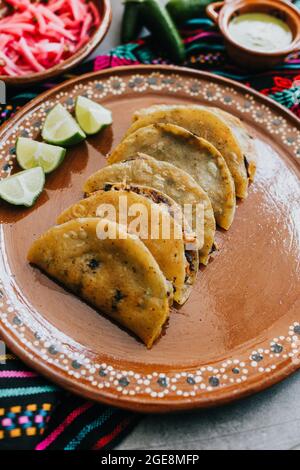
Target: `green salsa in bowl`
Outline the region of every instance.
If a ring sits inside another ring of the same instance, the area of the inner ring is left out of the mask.
[[[223,35],[228,54],[233,60],[246,69],[259,70],[271,68],[282,62],[290,53],[294,52],[300,48],[300,13],[298,9],[290,3],[277,0],[235,0],[228,2],[217,2],[210,4],[207,8],[207,15],[218,25],[220,30]]]
[[[249,49],[264,52],[273,52],[289,46],[293,40],[293,34],[288,24],[281,19],[266,13],[254,12],[247,13],[235,16],[229,23],[228,30],[231,37],[234,41]]]

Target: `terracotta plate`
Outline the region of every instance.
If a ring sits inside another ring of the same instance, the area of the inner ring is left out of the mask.
[[[185,69],[148,66],[116,69],[76,78],[33,100],[0,130],[1,177],[6,177],[14,166],[15,142],[19,135],[38,137],[46,113],[58,100],[72,110],[75,95],[82,94],[100,101],[113,111],[114,125],[101,134],[70,150],[63,165],[47,179],[46,189],[32,210],[16,208],[0,203],[1,241],[0,330],[6,342],[25,362],[65,388],[95,400],[142,411],[165,411],[202,407],[223,403],[263,389],[284,378],[298,368],[300,363],[300,197],[299,168],[300,146],[299,121],[281,107],[261,96],[233,82],[207,74]],[[258,158],[257,178],[246,201],[238,203],[237,215],[230,231],[217,233],[219,250],[206,268],[202,270],[190,299],[182,309],[172,313],[167,332],[150,351],[134,338],[26,263],[26,253],[33,240],[55,223],[56,216],[65,208],[82,197],[81,189],[85,179],[104,164],[106,154],[118,143],[129,124],[134,110],[156,103],[203,103],[224,108],[244,120],[256,142]]]

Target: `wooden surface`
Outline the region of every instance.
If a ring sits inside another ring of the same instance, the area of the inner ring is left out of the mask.
[[[132,449],[161,450],[173,449],[181,450],[196,449],[200,450],[217,449],[294,449],[300,450],[300,371],[284,382],[265,392],[228,406],[215,409],[175,415],[148,416],[142,419],[140,423],[130,435],[119,445],[118,450]],[[98,49],[96,54],[104,52],[118,44],[119,38],[119,30],[123,6],[121,0],[112,0],[113,12],[113,22],[111,30],[103,43]]]

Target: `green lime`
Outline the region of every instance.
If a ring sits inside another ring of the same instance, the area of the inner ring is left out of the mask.
[[[43,169],[46,174],[51,172],[55,170],[62,162],[65,156],[66,152],[64,148],[32,140],[32,139],[21,137],[17,141],[16,148],[16,152],[17,160],[22,169],[27,170],[39,166]]]
[[[42,136],[45,141],[50,144],[58,145],[63,146],[67,146],[74,145],[84,140],[86,136],[82,129],[79,126],[76,121],[68,111],[61,104],[57,104],[49,113],[46,118],[42,131]]]
[[[86,134],[91,135],[95,134],[102,130],[105,127],[112,124],[112,115],[110,111],[99,104],[89,99],[82,96],[79,96],[76,101],[75,109],[75,113],[77,121],[80,126]]]
[[[3,179],[0,182],[0,197],[4,200],[14,205],[23,205],[29,207],[31,207],[43,190],[45,182],[45,175],[43,170],[41,167],[38,167],[23,171]]]

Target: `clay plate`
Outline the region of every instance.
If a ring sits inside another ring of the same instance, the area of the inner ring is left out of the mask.
[[[299,163],[300,151],[299,121],[290,113],[266,98],[234,82],[208,74],[180,68],[142,66],[115,69],[83,76],[67,82],[32,101],[0,130],[1,177],[6,177],[15,166],[15,142],[18,135],[38,137],[46,113],[58,100],[72,110],[75,95],[83,94],[99,101],[112,110],[114,123],[101,134],[70,150],[63,165],[47,179],[46,189],[33,209],[14,208],[4,203],[0,205],[1,231],[0,331],[9,347],[28,364],[62,386],[85,397],[126,408],[142,411],[162,412],[221,404],[263,389],[281,380],[297,369],[300,363],[300,273],[299,269],[300,235],[299,213],[300,209]],[[198,103],[219,106],[243,119],[255,140],[258,156],[257,176],[246,202],[239,201],[235,220],[230,232],[217,231],[219,250],[207,267],[202,269],[190,300],[179,310],[172,313],[166,333],[150,351],[135,338],[26,263],[26,253],[33,240],[55,223],[57,215],[68,206],[82,197],[82,186],[85,178],[105,164],[105,155],[117,144],[128,127],[134,110],[157,103]]]

